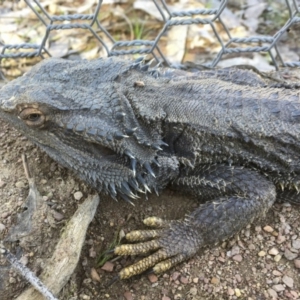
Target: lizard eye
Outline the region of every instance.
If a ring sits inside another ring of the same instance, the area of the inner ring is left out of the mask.
[[[44,124],[46,119],[44,113],[39,110],[35,108],[25,108],[24,111],[23,109],[19,115],[19,116],[28,126],[33,127],[40,127]]]

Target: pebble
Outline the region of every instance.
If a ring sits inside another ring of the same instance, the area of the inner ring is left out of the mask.
[[[295,259],[294,262],[295,267],[300,269],[300,259]]]
[[[239,284],[242,280],[242,279],[240,275],[241,274],[236,274],[235,277],[238,283],[239,281]]]
[[[250,249],[248,250],[255,250],[256,248],[254,244],[249,244],[248,248]]]
[[[27,265],[29,260],[28,261],[28,257],[23,255],[19,260],[20,263],[26,266]]]
[[[18,188],[25,188],[25,183],[23,181],[19,181],[15,183],[15,186]]]
[[[10,277],[9,279],[9,283],[14,284],[16,283],[16,279],[14,277]]]
[[[281,276],[283,274],[281,272],[277,270],[273,270],[272,274],[273,272],[273,275],[277,276]]]
[[[235,291],[230,287],[228,287],[227,292],[229,296],[233,296],[235,293]]]
[[[277,293],[274,289],[270,288],[269,287],[268,292],[271,297],[277,299],[275,298],[279,298],[278,297]]]
[[[55,220],[60,221],[64,218],[64,215],[54,210],[53,209],[53,213],[52,213]]]
[[[267,252],[271,255],[275,255],[274,256],[278,254],[279,252],[280,251],[276,248],[272,248]]]
[[[277,243],[279,244],[283,243],[286,239],[285,236],[279,235],[278,236],[276,240]]]
[[[258,256],[262,257],[266,255],[266,252],[264,251],[260,251],[258,254]]]
[[[184,284],[187,284],[188,282],[188,278],[181,276],[180,278],[180,282]]]
[[[4,224],[0,223],[0,233],[6,229],[4,228],[6,228]]]
[[[218,257],[218,261],[222,262],[223,264],[225,261],[226,260],[222,257]]]
[[[240,297],[241,296],[241,292],[240,289],[236,288],[235,291],[235,293],[236,297]]]
[[[297,258],[298,254],[296,253],[291,252],[288,248],[286,248],[284,254],[285,258],[289,260],[293,260],[293,259]]]
[[[192,282],[193,280],[193,283],[197,284],[199,282],[199,278],[195,277],[197,278],[193,278]]]
[[[162,299],[163,300],[171,300],[171,298],[167,296],[163,296]]]
[[[212,284],[217,285],[220,283],[220,279],[216,277],[212,277],[211,282]]]
[[[299,250],[300,248],[300,240],[298,239],[293,241],[292,242],[292,247],[295,249]]]
[[[94,258],[97,256],[97,252],[95,251],[94,247],[91,247],[89,250],[89,257]]]
[[[78,201],[81,200],[82,196],[83,198],[83,193],[80,191],[78,191],[74,193],[74,199]]]
[[[158,281],[158,277],[154,274],[149,274],[148,276],[148,280],[152,283],[154,283]]]
[[[127,300],[132,300],[133,298],[132,293],[130,291],[126,291],[124,294],[124,298]]]
[[[283,283],[287,285],[288,287],[293,288],[294,280],[290,277],[286,275],[284,275],[282,279]]]
[[[281,284],[276,284],[278,285],[273,285],[272,288],[274,290],[277,292],[280,292],[285,290],[285,287]]]
[[[3,188],[6,184],[6,182],[5,182],[0,179],[0,188]]]
[[[240,247],[238,246],[234,246],[231,251],[231,256],[232,256],[236,255],[240,253]]]
[[[192,296],[198,295],[197,294],[197,288],[196,287],[192,287],[189,292]]]
[[[270,226],[268,225],[266,226],[262,229],[266,232],[270,233],[274,231],[274,229]]]
[[[241,262],[243,259],[241,255],[239,253],[238,255],[234,255],[232,258],[234,261]]]
[[[103,265],[101,269],[106,271],[108,272],[112,272],[114,267],[114,264],[108,261],[109,262],[107,262]]]
[[[179,278],[180,274],[180,272],[175,271],[172,275],[172,280],[175,281]]]
[[[91,277],[93,281],[97,281],[99,282],[101,281],[100,277],[95,268],[91,268]]]
[[[275,256],[274,255],[274,260],[275,262],[279,262],[280,261],[282,256],[279,254]]]

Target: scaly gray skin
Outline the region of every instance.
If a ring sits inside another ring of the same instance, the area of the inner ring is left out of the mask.
[[[133,62],[117,58],[109,58],[90,61],[70,61],[58,59],[48,59],[39,64],[26,74],[3,87],[0,93],[0,116],[19,130],[61,164],[71,169],[81,178],[100,192],[109,194],[114,198],[118,196],[130,201],[147,192],[160,191],[168,185],[175,189],[199,197],[200,206],[183,220],[166,222],[156,218],[147,219],[145,224],[163,227],[157,230],[131,232],[126,237],[132,241],[152,240],[138,244],[118,246],[115,250],[116,254],[136,254],[158,249],[158,251],[134,265],[124,269],[119,274],[120,278],[126,278],[152,267],[156,273],[162,272],[179,262],[191,257],[199,248],[220,242],[235,234],[248,224],[265,214],[277,198],[300,203],[298,192],[300,188],[300,93],[298,89],[269,86],[250,71],[231,69],[205,71],[194,74],[166,69],[151,69],[140,60]]]

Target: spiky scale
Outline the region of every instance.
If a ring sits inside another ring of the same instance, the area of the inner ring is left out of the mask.
[[[133,171],[133,175],[135,178],[136,174],[136,163],[137,163],[136,159],[131,159],[130,163],[131,165],[131,170]]]
[[[149,192],[150,194],[151,192],[151,191],[149,187],[146,183],[143,177],[138,173],[136,177],[137,177],[138,181],[139,182],[144,186],[145,190]]]
[[[125,133],[129,136],[131,136],[137,131],[138,127],[134,127],[136,128],[129,128],[125,130]]]
[[[128,135],[124,135],[124,134],[120,132],[116,132],[114,135],[114,138],[117,140],[121,140],[125,138],[129,138],[129,136]]]
[[[145,167],[149,174],[155,178],[156,178],[156,176],[149,163],[147,162],[145,162],[144,164],[144,168]]]
[[[135,159],[135,157],[129,150],[125,150],[124,153],[126,155],[130,158],[133,159]]]
[[[153,143],[152,145],[151,143],[151,148],[155,150],[162,151],[163,149],[157,144]]]

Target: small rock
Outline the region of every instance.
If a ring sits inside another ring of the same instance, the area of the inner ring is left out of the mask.
[[[275,262],[279,262],[280,261],[282,256],[279,254],[274,256],[274,260]]]
[[[284,253],[284,257],[285,255],[286,259],[291,260],[295,259],[298,255],[299,254],[291,252],[288,248],[286,248]]]
[[[255,245],[253,244],[249,244],[248,248],[250,249],[248,250],[255,250]]]
[[[299,296],[297,292],[292,290],[293,291],[290,291],[291,296],[292,294],[293,299],[297,299]]]
[[[266,226],[262,229],[266,232],[270,233],[274,231],[274,229],[270,226],[268,225]]]
[[[78,201],[81,200],[82,196],[83,198],[83,193],[80,191],[78,191],[74,193],[74,199]]]
[[[239,254],[240,252],[240,247],[238,246],[234,246],[231,251],[231,255],[233,256]]]
[[[180,276],[180,282],[184,284],[187,284],[188,282],[188,278],[184,277],[185,276]]]
[[[238,283],[239,281],[239,284],[242,280],[242,279],[240,275],[241,274],[236,274],[235,277]]]
[[[20,263],[26,266],[27,265],[29,260],[28,261],[28,257],[23,255],[19,260]]]
[[[266,252],[264,251],[260,251],[258,254],[258,256],[262,257],[266,255]]]
[[[47,182],[47,180],[45,179],[41,179],[40,182],[41,184],[45,185]]]
[[[216,277],[212,277],[211,282],[212,284],[217,285],[220,283],[220,279]]]
[[[299,248],[300,250],[300,240],[298,239],[292,241],[292,246],[293,248],[298,250]]]
[[[279,244],[283,243],[286,239],[285,236],[279,235],[278,236],[276,240],[277,243]]]
[[[241,262],[243,259],[241,255],[239,253],[238,255],[234,255],[232,258],[234,261]]]
[[[172,280],[175,281],[179,278],[180,274],[180,272],[175,271],[172,275]]]
[[[273,289],[269,288],[268,291],[268,292],[271,297],[276,299],[277,298],[278,298],[277,292]]]
[[[229,296],[233,296],[235,293],[235,291],[230,287],[228,287],[227,292]]]
[[[154,274],[150,274],[149,273],[148,278],[151,283],[154,283],[158,281],[158,277]]]
[[[91,268],[91,278],[93,281],[97,281],[99,282],[101,281],[100,277],[95,268]]]
[[[6,229],[4,228],[6,228],[4,224],[0,223],[0,233]]]
[[[192,287],[189,292],[190,294],[190,295],[194,296],[197,295],[197,288],[196,287]]]
[[[0,179],[0,188],[2,188],[7,184],[5,182]]]
[[[281,276],[283,274],[281,272],[277,270],[273,270],[272,274],[273,272],[273,275],[277,276]]]
[[[223,263],[225,262],[225,259],[224,258],[220,256],[219,258],[218,256],[218,261],[219,261]]]
[[[277,248],[272,248],[267,252],[271,255],[275,255],[274,256],[278,254],[279,252]]]
[[[295,267],[300,269],[300,259],[295,259],[294,262]]]
[[[15,186],[18,188],[25,188],[26,185],[25,184],[23,181],[19,181],[15,183]]]
[[[114,264],[108,261],[109,262],[107,262],[103,265],[101,269],[106,271],[108,272],[112,272],[114,267]]]
[[[281,284],[276,284],[278,285],[273,285],[272,288],[274,290],[277,292],[280,292],[285,290],[285,287]]]
[[[288,287],[293,288],[294,280],[290,277],[286,275],[284,275],[282,279],[283,283],[285,283]]]
[[[132,300],[133,298],[132,293],[130,291],[126,291],[124,294],[124,298],[127,300]]]
[[[9,277],[9,283],[14,284],[16,283],[16,278],[13,277]]]
[[[94,258],[98,255],[97,254],[94,248],[95,247],[91,247],[89,250],[89,257]]]
[[[60,221],[64,218],[64,215],[54,210],[53,210],[52,214],[55,220]]]
[[[193,281],[194,284],[195,282],[197,284],[199,282],[199,278],[197,277],[195,279],[194,277],[192,281]]]
[[[162,300],[170,300],[172,299],[164,295],[162,298]]]
[[[236,288],[235,291],[235,293],[236,297],[240,297],[241,296],[241,292],[240,289]]]

